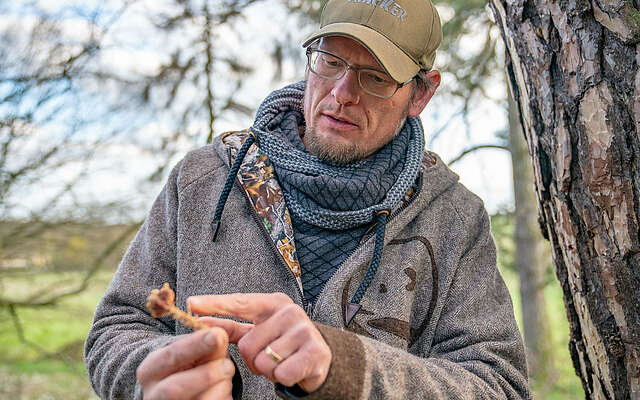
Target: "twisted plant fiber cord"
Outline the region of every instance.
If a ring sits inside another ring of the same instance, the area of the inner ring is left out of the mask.
[[[227,175],[224,187],[219,197],[211,224],[213,228],[213,241],[215,242],[217,236],[224,207],[233,186],[234,180],[238,172],[243,160],[251,145],[255,142],[255,138],[254,134],[250,134],[245,140],[245,141],[238,151],[233,163]]]
[[[278,113],[293,109],[302,110],[302,104],[304,96],[304,82],[299,82],[272,93],[262,104],[258,110],[254,125],[252,129],[259,138],[261,150],[279,167],[285,169],[315,176],[321,174],[325,174],[329,176],[347,176],[365,166],[366,160],[357,161],[346,165],[331,165],[310,154],[292,148],[280,132],[270,130],[269,123]],[[388,191],[382,202],[362,209],[345,211],[336,211],[319,207],[313,210],[303,206],[295,197],[285,191],[284,195],[288,206],[294,214],[298,215],[308,223],[328,229],[339,230],[349,229],[369,223],[374,215],[379,211],[392,209],[399,202],[415,180],[419,172],[424,150],[424,134],[419,118],[407,118],[404,129],[410,129],[411,138],[405,161],[405,165],[398,179]]]

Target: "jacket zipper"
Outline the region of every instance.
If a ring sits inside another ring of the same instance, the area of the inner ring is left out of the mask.
[[[408,200],[407,202],[402,205],[395,211],[391,214],[388,220],[388,222],[390,221],[398,215],[412,203],[417,197],[421,192],[422,188],[423,173],[421,170],[419,173],[418,183],[416,191]]]
[[[286,268],[289,272],[294,281],[298,294],[302,301],[302,306],[306,313],[310,316],[311,308],[304,296],[299,286],[295,276],[284,260],[281,253],[279,252],[261,220],[254,208],[247,194],[239,180],[236,178],[236,183],[243,193],[251,214],[262,232],[265,236],[272,250],[276,255],[276,257],[279,261],[282,267]]]

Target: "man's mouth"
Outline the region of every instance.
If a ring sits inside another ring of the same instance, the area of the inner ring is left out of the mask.
[[[321,114],[330,120],[330,122],[334,122],[338,124],[344,124],[347,126],[357,126],[357,124],[350,119],[346,117],[333,114],[325,113]]]

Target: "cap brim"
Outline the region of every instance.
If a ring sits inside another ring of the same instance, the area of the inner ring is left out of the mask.
[[[408,55],[387,38],[373,29],[362,25],[351,23],[333,23],[325,26],[311,34],[303,43],[303,47],[307,46],[317,39],[323,37],[333,35],[346,36],[358,41],[369,50],[389,74],[392,78],[401,83],[406,83],[416,75],[420,69],[419,65],[412,60]]]

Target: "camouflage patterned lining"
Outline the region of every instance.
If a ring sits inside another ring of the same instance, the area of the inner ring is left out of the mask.
[[[273,165],[254,142],[247,153],[238,173],[238,179],[241,185],[270,238],[281,255],[285,263],[292,273],[302,293],[303,293],[300,264],[297,257],[290,214],[286,206],[281,188],[274,173]],[[249,131],[238,131],[224,134],[222,140],[230,152],[229,164],[231,164],[237,152],[249,134]]]

